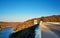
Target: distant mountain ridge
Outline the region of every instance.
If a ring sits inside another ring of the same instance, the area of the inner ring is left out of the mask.
[[[22,30],[23,29],[28,28],[34,25],[34,20],[38,20],[37,21],[39,25],[40,21],[47,22],[60,22],[60,15],[54,15],[52,16],[48,16],[44,17],[46,16],[40,18],[36,18],[30,19],[21,23],[22,22],[10,22],[12,23],[6,22],[0,22],[0,26],[1,25],[5,27],[10,26],[8,27],[13,27],[14,29],[14,31]]]

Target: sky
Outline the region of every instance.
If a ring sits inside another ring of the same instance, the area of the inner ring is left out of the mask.
[[[34,18],[38,18],[39,16],[39,18],[43,16],[47,16],[56,15],[60,15],[60,0],[0,0],[0,21],[14,22],[22,22],[26,20]]]

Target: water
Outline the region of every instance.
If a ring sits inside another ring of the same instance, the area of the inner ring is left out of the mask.
[[[35,33],[35,38],[41,38],[41,29],[39,24],[37,28],[36,26]]]
[[[13,34],[13,28],[6,28],[1,31],[3,32],[0,32],[0,38],[9,38],[9,36],[12,32]],[[41,38],[41,30],[39,24],[37,28],[36,26],[35,33],[35,38]]]
[[[5,28],[1,31],[3,32],[0,32],[0,38],[9,38],[9,36],[12,32],[13,34],[13,28]]]

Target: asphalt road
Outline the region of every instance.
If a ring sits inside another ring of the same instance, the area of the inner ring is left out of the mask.
[[[60,38],[59,35],[60,37],[60,29],[59,31],[60,27],[59,29],[60,25],[43,25],[42,30],[42,38]]]

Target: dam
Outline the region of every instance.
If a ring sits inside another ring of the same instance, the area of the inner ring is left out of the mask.
[[[56,33],[57,31],[56,32],[55,31],[52,31],[52,29],[50,28],[53,23],[53,25],[60,24],[60,22],[43,22],[41,21],[39,23],[37,23],[38,22],[37,20],[33,21],[34,22],[27,26],[26,25],[23,25],[21,24],[21,25],[19,25],[19,27],[17,27],[17,29],[16,28],[14,28],[14,26],[5,26],[4,28],[3,25],[0,25],[0,28],[1,29],[0,32],[3,31],[4,29],[10,28],[11,30],[10,30],[11,32],[10,33],[15,33],[19,31],[21,31],[25,29],[32,27],[32,26],[36,26],[36,24],[39,24],[40,23],[40,28],[42,26],[42,24],[45,25],[47,24],[47,25],[50,25],[50,27],[48,26],[51,30],[48,30],[49,32],[51,31],[54,32],[53,37],[55,37],[54,34],[56,35],[57,34],[57,37],[59,37],[60,35],[58,33]],[[43,30],[43,33],[42,33],[43,34],[43,38],[45,37],[45,33],[44,30]],[[8,31],[5,30],[5,32],[9,32],[9,29],[8,29]],[[0,34],[0,37],[2,37],[2,35]],[[57,30],[59,30],[56,26]],[[53,28],[53,30],[56,28]],[[41,29],[43,29],[42,27]],[[38,32],[38,31],[35,31]],[[47,38],[47,35],[46,38]],[[48,35],[48,34],[46,33]],[[29,22],[30,23],[30,22]],[[27,23],[28,24],[28,23]],[[21,25],[22,25],[22,26]],[[12,30],[13,29],[13,30]],[[15,30],[14,29],[15,29]],[[41,32],[40,32],[41,33]],[[3,34],[3,33],[2,33]],[[37,37],[37,36],[36,36]],[[50,36],[49,36],[50,37]]]

